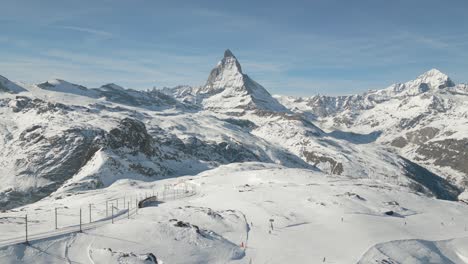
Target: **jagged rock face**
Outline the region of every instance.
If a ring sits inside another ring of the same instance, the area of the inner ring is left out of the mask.
[[[246,145],[241,142],[227,141],[219,142],[207,140],[203,140],[193,136],[187,138],[182,140],[177,137],[172,135],[171,137],[162,138],[158,140],[164,147],[168,147],[172,150],[163,155],[164,159],[169,160],[198,160],[204,163],[209,163],[213,168],[222,164],[227,164],[237,162],[252,162],[256,161],[261,162],[273,162],[271,158],[268,157],[267,153],[259,149],[255,149],[250,146]],[[295,161],[291,158],[292,162],[297,162],[300,167],[300,158]]]
[[[24,96],[16,96],[15,100],[9,101],[9,107],[15,112],[23,112],[34,111],[38,114],[49,112],[53,113],[62,114],[72,110],[69,106],[60,103],[56,103],[46,102],[40,99],[34,98],[34,99]]]
[[[262,158],[255,154],[250,150],[240,144],[236,144],[232,142],[222,142],[218,143],[214,142],[204,142],[200,140],[195,137],[189,137],[184,144],[184,152],[199,158],[203,160],[210,161],[215,161],[221,164],[226,164],[236,162],[258,161],[262,161]]]
[[[14,187],[0,191],[0,208],[6,209],[16,207],[23,204],[33,202],[45,197],[56,190],[57,188],[81,169],[81,168],[92,156],[100,148],[100,140],[104,136],[104,131],[97,129],[91,129],[78,127],[65,130],[51,137],[45,133],[46,128],[41,125],[34,125],[22,132],[18,138],[12,140],[7,146],[5,157],[1,159],[10,163],[4,165],[9,167],[16,172],[15,183],[23,183],[15,189]],[[8,159],[8,155],[17,159]]]
[[[429,161],[434,164],[438,166],[448,166],[456,169],[467,175],[468,175],[468,139],[467,138],[463,139],[452,139],[438,140],[426,141],[419,144],[416,150],[417,155],[414,160],[421,161]],[[468,176],[467,178],[462,179],[460,183],[464,186],[468,187]]]
[[[241,90],[244,85],[244,76],[242,72],[241,66],[237,59],[230,50],[226,50],[223,58],[218,64],[211,72],[204,87],[202,88],[200,92],[205,93],[216,93],[224,89],[227,84],[236,89]]]
[[[198,90],[196,96],[204,108],[225,113],[243,113],[244,111],[259,110],[263,110],[283,112],[287,110],[280,104],[259,84],[243,73],[240,64],[237,59],[230,50],[226,50],[223,58],[211,72],[205,85]]]
[[[315,165],[315,166],[319,166],[320,163],[327,163],[330,168],[329,172],[332,174],[336,175],[340,175],[344,172],[343,165],[342,163],[338,162],[332,158],[324,156],[319,156],[316,154],[312,152],[304,151],[303,154],[305,157],[306,161],[311,163]]]
[[[153,139],[148,133],[144,124],[140,121],[134,119],[126,118],[120,122],[117,128],[112,129],[109,133],[108,140],[109,146],[113,149],[126,148],[130,150],[130,152],[135,154],[139,152],[143,153],[149,156],[153,156],[157,154],[153,145]]]

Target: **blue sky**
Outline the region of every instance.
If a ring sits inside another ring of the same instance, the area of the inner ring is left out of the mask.
[[[457,82],[468,82],[468,0],[376,0],[242,1],[221,1],[189,0],[185,1],[131,0],[0,0],[0,74],[12,80],[35,83],[54,78],[59,78],[92,87],[112,82],[131,88],[140,89],[187,84],[196,86],[204,83],[210,71],[221,58],[226,48],[230,48],[240,61],[244,71],[274,94],[300,95],[327,94],[350,94],[388,86],[392,83],[409,80],[432,68],[437,68],[450,76]]]

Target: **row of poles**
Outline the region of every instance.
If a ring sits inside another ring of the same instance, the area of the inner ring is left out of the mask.
[[[118,204],[119,198],[110,200],[106,200],[106,218],[110,217],[109,216],[109,201],[116,201],[116,206],[111,202],[111,223],[114,224],[114,208],[118,208]],[[26,213],[25,218],[25,243],[27,244],[29,243],[28,230],[28,217]],[[79,232],[82,232],[82,208],[80,208],[79,213]],[[54,208],[55,219],[55,229],[58,229],[58,208]],[[163,201],[168,197],[167,192],[170,186],[166,185],[162,194]],[[135,197],[135,214],[138,214],[139,202],[143,200],[139,200],[138,197]],[[89,223],[92,223],[92,204],[88,204],[89,212]],[[145,199],[148,199],[149,197],[154,197],[158,200],[158,193],[153,191],[152,196],[148,196],[148,193],[145,192]],[[131,200],[127,202],[127,218],[130,219],[130,210]],[[173,198],[175,199],[179,194],[178,189],[173,189]],[[183,194],[188,192],[187,185],[186,184],[183,190]],[[124,210],[125,209],[126,197],[123,197]]]
[[[25,241],[28,245],[29,242],[28,233],[28,217],[26,213],[25,218]],[[54,212],[55,218],[54,216],[55,228],[57,231],[58,227],[58,209],[60,208],[54,208]],[[82,232],[83,221],[82,220],[82,208],[80,208],[79,211],[79,232]],[[89,212],[89,223],[92,223],[92,204],[88,204]],[[111,222],[113,225],[114,221],[114,208],[116,208],[112,203],[111,206]],[[127,202],[127,218],[130,219],[130,202]],[[106,218],[110,217],[109,216],[108,203],[109,202],[107,199],[106,204]],[[137,215],[138,211],[138,199],[135,199],[135,212]],[[117,201],[119,200],[117,199],[113,199]],[[118,210],[118,206],[117,204],[117,208]]]

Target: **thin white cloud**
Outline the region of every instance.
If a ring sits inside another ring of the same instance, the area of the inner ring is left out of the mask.
[[[59,28],[64,29],[81,32],[90,34],[105,38],[112,38],[114,35],[111,33],[106,31],[89,28],[85,27],[73,26],[56,26]]]

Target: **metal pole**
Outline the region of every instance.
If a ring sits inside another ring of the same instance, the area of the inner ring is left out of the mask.
[[[82,211],[80,207],[80,227],[79,225],[80,229],[79,231],[82,232]]]
[[[118,204],[118,200],[119,200],[117,197],[116,202],[116,208],[119,208]]]
[[[106,217],[108,217],[108,202],[106,199]]]
[[[114,208],[112,204],[112,225],[114,222]]]
[[[128,219],[130,219],[130,202],[128,202]]]
[[[55,208],[55,229],[58,229],[57,216],[57,208]]]
[[[91,214],[91,204],[89,204],[89,223],[93,222],[92,221]]]
[[[30,243],[28,241],[28,222],[27,213],[25,216],[25,234],[26,242],[25,240],[26,244]]]

